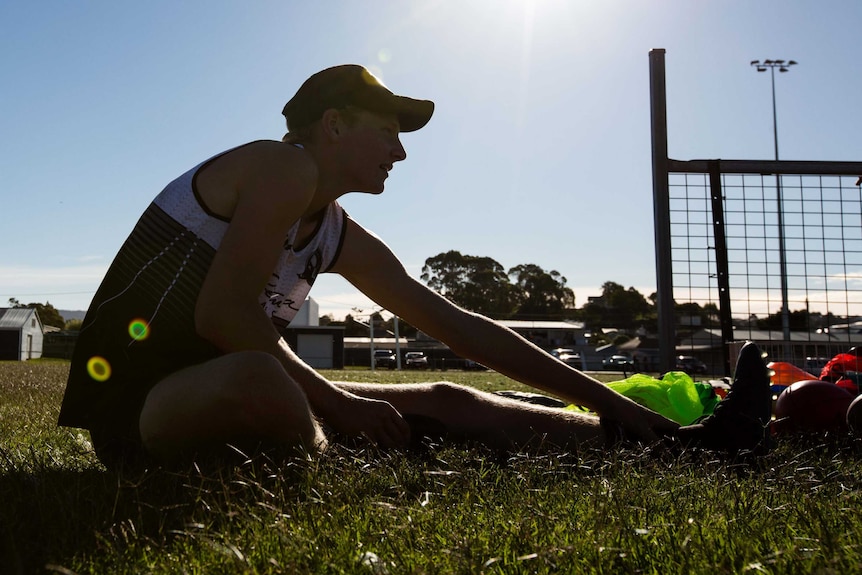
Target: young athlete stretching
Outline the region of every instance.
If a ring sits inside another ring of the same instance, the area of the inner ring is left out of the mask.
[[[434,103],[394,95],[362,66],[346,65],[325,69],[308,79],[284,108],[289,132],[282,141],[257,141],[234,148],[205,161],[174,180],[153,200],[116,256],[89,308],[77,342],[59,424],[90,429],[97,455],[108,466],[141,456],[165,460],[219,446],[296,445],[313,452],[327,445],[326,428],[345,436],[363,436],[384,447],[406,446],[411,438],[411,422],[432,421],[455,434],[497,446],[521,446],[537,439],[571,448],[583,443],[602,444],[623,436],[649,444],[661,437],[678,437],[687,443],[722,449],[753,449],[763,440],[769,379],[758,350],[751,344],[742,350],[732,397],[705,423],[682,428],[558,360],[496,322],[458,307],[412,278],[386,244],[347,215],[336,200],[350,191],[379,195],[393,166],[407,157],[398,134],[420,129],[431,119]],[[524,403],[448,383],[393,385],[333,383],[320,376],[291,350],[278,331],[293,318],[319,272],[339,273],[378,304],[446,344],[458,355],[473,359],[509,377],[597,412],[598,417]]]

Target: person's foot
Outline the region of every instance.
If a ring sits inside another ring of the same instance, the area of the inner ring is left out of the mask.
[[[769,435],[768,426],[771,416],[771,407],[770,372],[765,363],[760,349],[752,342],[747,342],[739,352],[731,388],[727,395],[716,407],[713,414],[701,419],[698,423],[679,428],[675,434],[685,446],[723,451],[733,454],[746,452],[758,455],[765,454],[769,448]]]

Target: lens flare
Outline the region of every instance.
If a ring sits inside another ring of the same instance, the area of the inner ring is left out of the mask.
[[[150,332],[148,323],[142,319],[135,319],[129,324],[128,333],[134,340],[139,341],[146,340]]]
[[[104,358],[99,356],[95,356],[90,358],[87,364],[87,370],[90,376],[95,380],[101,382],[107,381],[111,375],[111,368],[109,362]]]

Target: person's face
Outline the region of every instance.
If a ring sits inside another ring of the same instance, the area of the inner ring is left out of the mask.
[[[395,115],[370,112],[363,110],[350,110],[351,119],[342,119],[339,129],[340,142],[343,150],[342,165],[352,189],[372,193],[382,193],[389,171],[393,168],[394,163],[406,159],[406,153],[400,141],[398,120]]]

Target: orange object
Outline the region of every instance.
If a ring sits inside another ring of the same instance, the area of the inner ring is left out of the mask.
[[[788,386],[799,381],[819,379],[818,377],[807,372],[787,362],[771,362],[766,366],[774,372],[771,378],[771,384]]]

